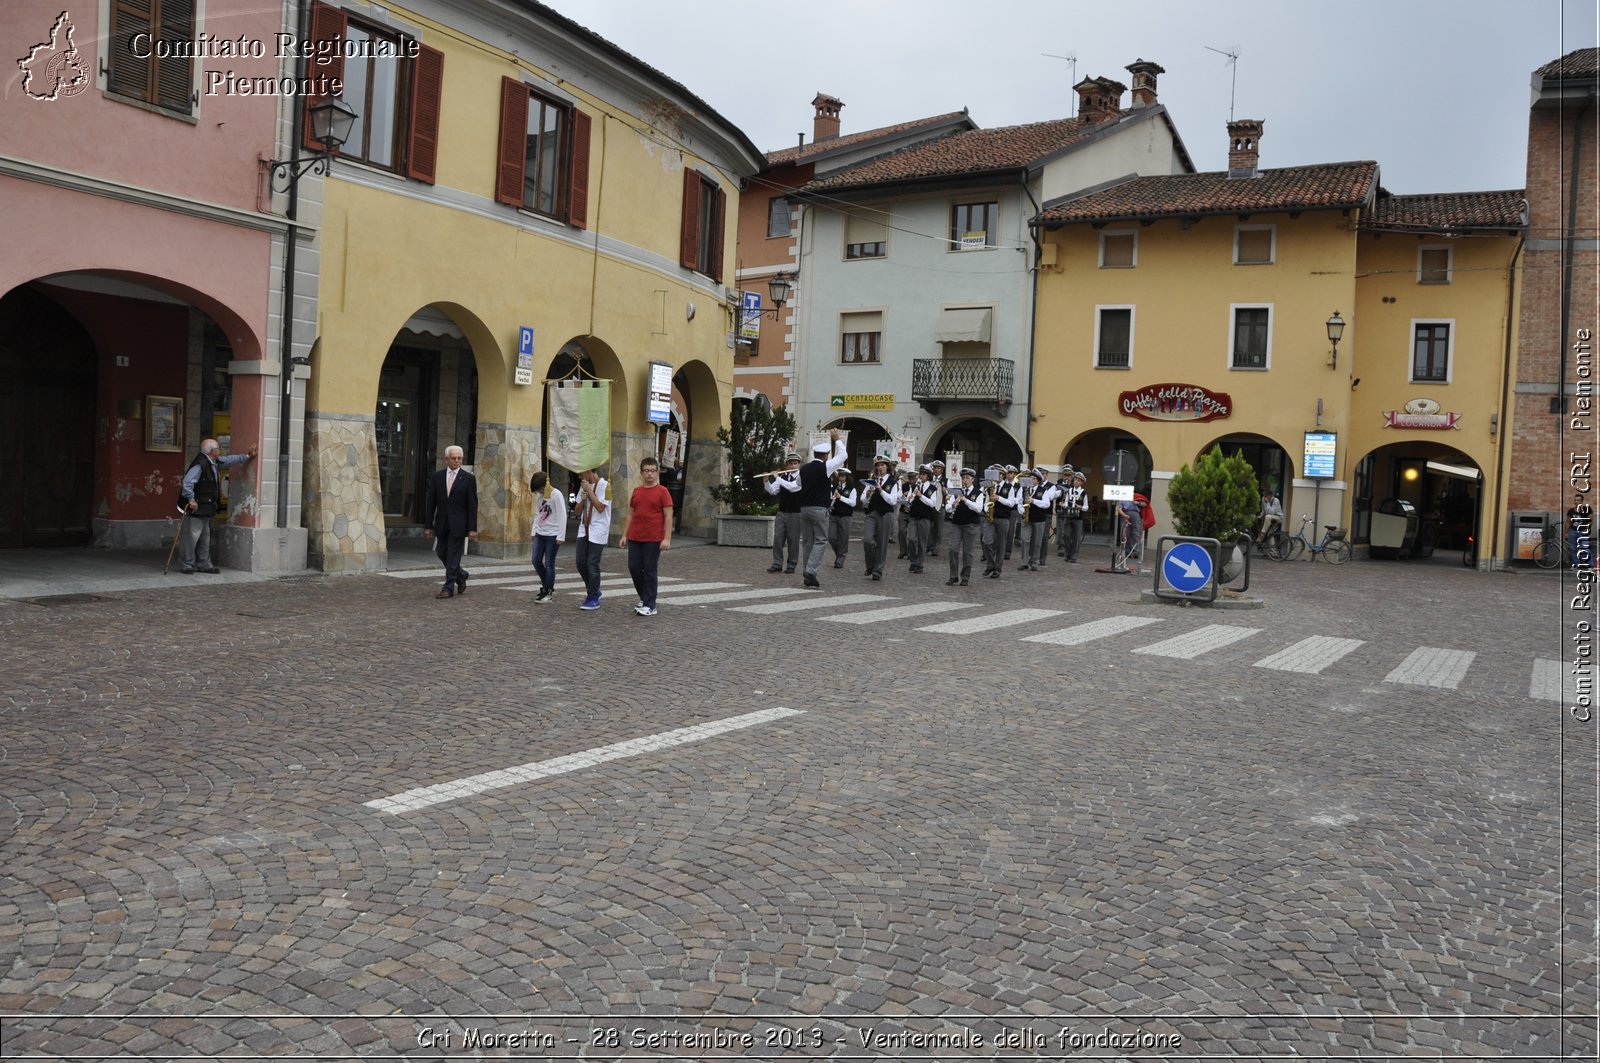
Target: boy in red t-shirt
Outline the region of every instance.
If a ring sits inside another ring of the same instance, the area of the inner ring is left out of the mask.
[[[662,551],[670,548],[673,511],[672,497],[668,489],[659,483],[659,466],[655,457],[645,457],[640,464],[641,485],[635,488],[630,498],[629,512],[622,530],[622,537],[627,546],[629,571],[640,600],[634,611],[638,616],[657,616],[656,604],[659,560]]]

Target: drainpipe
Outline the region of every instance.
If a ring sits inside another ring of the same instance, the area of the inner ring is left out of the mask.
[[[1031,442],[1033,418],[1031,400],[1034,388],[1035,345],[1037,328],[1039,262],[1042,256],[1037,229],[1030,224],[1028,230],[1034,244],[1031,266],[1029,272],[1031,279],[1030,306],[1030,321],[1027,364],[1028,384],[1028,397],[1024,418],[1024,456],[1032,456],[1032,446]],[[1032,205],[1036,217],[1042,208],[1034,197],[1028,184],[1028,176],[1025,169],[1021,181],[1022,189]],[[1039,464],[1035,457],[1031,464]]]
[[[277,511],[275,527],[288,529],[292,402],[294,386],[294,314],[296,255],[299,228],[297,224],[298,200],[298,179],[289,184],[285,217],[287,222],[283,270],[280,340],[280,369],[282,388],[280,400]],[[292,172],[296,172],[304,133],[305,107],[299,97],[293,97],[290,148],[288,156]],[[308,41],[310,36],[309,5],[296,0],[295,7],[300,41]],[[301,58],[296,76],[302,79],[308,77],[307,60]]]
[[[1488,553],[1480,547],[1478,555],[1480,562],[1487,557],[1492,571],[1494,560],[1499,557],[1501,524],[1499,517],[1506,472],[1506,460],[1511,448],[1507,441],[1508,424],[1507,413],[1512,367],[1512,338],[1517,330],[1513,328],[1514,315],[1516,264],[1527,240],[1525,227],[1508,262],[1508,288],[1501,391],[1498,415],[1499,453],[1497,457],[1497,471],[1493,506],[1490,511],[1493,524]],[[1481,539],[1482,528],[1480,519],[1478,531]]]

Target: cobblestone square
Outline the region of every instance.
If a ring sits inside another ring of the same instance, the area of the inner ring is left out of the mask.
[[[568,552],[554,603],[538,604],[527,564],[472,561],[468,594],[438,602],[434,571],[196,584],[194,576],[65,601],[0,601],[6,652],[0,668],[0,1054],[7,1058],[801,1058],[1210,1058],[1244,1056],[1546,1058],[1595,1054],[1596,730],[1571,715],[1575,582],[1544,573],[1479,574],[1446,564],[1258,565],[1251,578],[1265,608],[1226,612],[1139,602],[1149,579],[1096,573],[1091,558],[955,588],[895,564],[880,583],[824,564],[820,593],[766,570],[766,553],[683,544],[664,555],[659,616],[636,617],[621,550],[607,551],[602,608],[585,613]]]

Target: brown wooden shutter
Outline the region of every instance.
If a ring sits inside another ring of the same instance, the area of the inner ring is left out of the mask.
[[[342,10],[320,3],[313,3],[311,18],[311,42],[320,58],[307,60],[307,75],[314,83],[318,78],[342,80],[344,63],[342,49],[347,27],[347,17]],[[308,95],[305,101],[303,147],[307,150],[320,153],[325,147],[313,138],[310,114],[311,107],[322,101],[321,97]],[[367,115],[360,118],[365,122]]]
[[[700,175],[686,166],[684,173],[683,210],[680,237],[680,265],[693,270],[697,264],[698,236],[700,220],[699,214],[700,200]]]
[[[500,133],[499,137],[496,194],[497,201],[519,207],[523,204],[529,98],[527,88],[520,80],[503,77]]]
[[[718,184],[714,189],[715,210],[710,275],[713,280],[721,283],[723,276],[724,240],[724,224],[726,212],[726,194]]]
[[[169,57],[155,59],[155,103],[162,108],[185,114],[192,114],[194,96],[193,73],[193,59],[186,57],[172,57],[169,52],[182,52],[195,42],[195,21],[194,0],[161,0],[159,14],[159,38],[168,45]]]
[[[419,43],[412,73],[410,120],[407,149],[407,176],[432,185],[435,180],[442,91],[442,72],[444,57],[442,52]]]
[[[571,113],[571,161],[568,194],[568,224],[580,229],[586,228],[590,151],[591,117],[575,108]]]
[[[132,42],[135,35],[155,33],[153,0],[113,0],[110,11],[110,31],[108,36],[107,87],[110,92],[142,100],[152,99],[151,77],[154,59],[135,57]]]

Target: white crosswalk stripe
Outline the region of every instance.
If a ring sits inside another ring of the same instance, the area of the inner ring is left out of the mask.
[[[658,590],[659,594],[730,589],[749,586],[746,584],[729,582],[679,583],[670,585],[664,580],[660,580]],[[610,580],[601,579],[602,594],[608,591],[616,593],[634,590],[630,579],[622,578]],[[581,581],[558,581],[555,587],[557,593],[584,593],[586,589]],[[539,589],[539,583],[501,588],[514,591],[535,592]]]
[[[817,592],[797,586],[787,588],[753,589],[717,593],[695,594],[669,597],[665,592],[658,596],[658,603],[680,606],[687,605],[708,605],[747,600],[803,595],[813,595]]]
[[[1311,636],[1255,663],[1255,667],[1284,671],[1317,674],[1366,643],[1362,640],[1324,636]]]
[[[1475,652],[1433,647],[1419,647],[1385,677],[1384,682],[1456,689],[1476,656]]]
[[[1064,615],[1065,610],[1023,608],[916,628],[920,631],[944,634],[967,635]]]
[[[1135,653],[1183,659],[1193,659],[1203,654],[1232,644],[1259,633],[1261,629],[1229,625],[1214,624],[1205,626],[1172,638],[1133,650]]]
[[[1529,697],[1542,700],[1576,703],[1577,689],[1576,678],[1570,672],[1570,666],[1559,660],[1538,658],[1534,660],[1529,690]]]
[[[1078,645],[1119,634],[1162,621],[1156,618],[1114,616],[1064,629],[1027,637],[1020,641],[1069,646]]]
[[[860,612],[837,616],[818,618],[825,621],[863,625],[976,607],[964,603],[930,602]]]
[[[827,608],[837,608],[851,605],[864,604],[896,600],[891,596],[864,594],[853,594],[836,596],[813,596],[799,600],[729,607],[728,611],[767,615],[788,612]]]
[[[467,558],[464,563],[472,575],[482,572],[506,572],[519,570],[528,571],[526,562],[503,562],[496,564],[474,563],[473,559]],[[441,564],[439,567],[390,571],[383,573],[386,577],[396,579],[442,579],[443,570]]]

